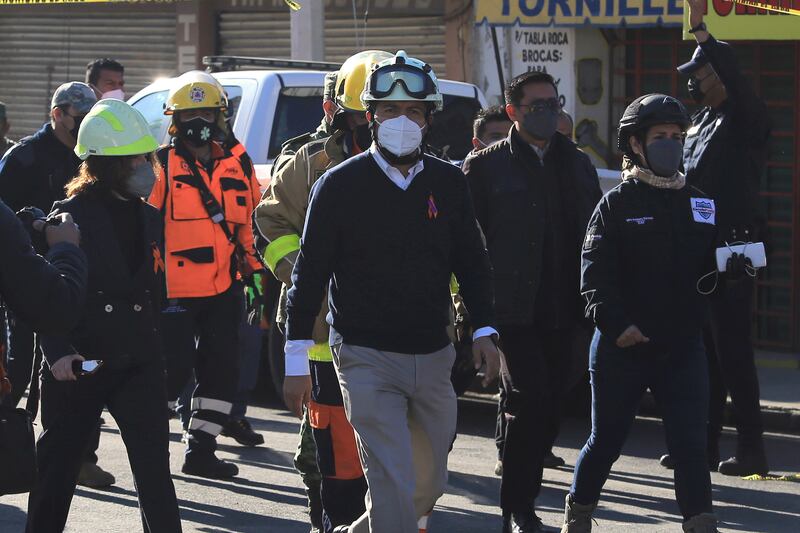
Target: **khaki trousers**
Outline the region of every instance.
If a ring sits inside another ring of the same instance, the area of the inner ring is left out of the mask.
[[[452,344],[434,353],[417,355],[388,352],[353,345],[341,344],[333,347],[333,357],[342,391],[346,413],[356,433],[360,457],[369,488],[366,498],[366,513],[350,526],[350,533],[418,533],[418,520],[429,512],[443,493],[447,482],[447,458],[455,435],[457,414],[457,403],[450,379],[451,369],[456,355]]]

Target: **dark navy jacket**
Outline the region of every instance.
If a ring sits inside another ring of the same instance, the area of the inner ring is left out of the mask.
[[[48,123],[33,135],[25,138],[7,152],[0,162],[0,197],[14,212],[28,206],[34,206],[46,213],[50,211],[54,202],[65,198],[64,187],[76,174],[81,162],[72,150],[59,141]]]
[[[626,350],[654,352],[669,348],[675,342],[700,333],[706,314],[705,298],[697,291],[697,283],[704,275],[716,270],[713,258],[716,231],[714,201],[695,188],[687,186],[679,190],[658,189],[637,180],[630,180],[622,183],[607,193],[596,207],[589,224],[583,246],[581,291],[587,303],[586,312],[609,343],[613,343],[629,325],[636,325],[651,341]],[[701,287],[707,291],[713,287],[714,279],[710,279]]]
[[[50,248],[46,260],[34,252],[28,233],[15,215],[4,203],[0,201],[0,316],[4,316],[4,306],[8,308],[35,330],[53,333],[66,333],[76,324],[78,312],[84,302],[88,268],[86,256],[78,247],[67,243],[61,243]],[[0,331],[0,343],[4,343],[7,332],[5,326]]]
[[[141,264],[135,272],[131,272],[117,241],[111,218],[98,190],[91,190],[55,204],[53,214],[70,213],[82,232],[81,246],[89,259],[89,279],[86,303],[81,311],[78,326],[65,338],[44,337],[42,341],[44,355],[51,364],[63,356],[78,353],[85,358],[103,360],[108,366],[125,368],[146,362],[162,355],[157,323],[164,291],[163,248],[162,218],[155,208],[140,200],[130,200],[139,203],[138,219],[141,225],[143,251]]]
[[[578,290],[580,266],[580,250],[589,216],[602,195],[596,171],[588,156],[566,137],[555,134],[545,155],[545,164],[554,171],[558,188],[556,195],[546,187],[544,174],[545,166],[513,127],[508,138],[468,157],[464,164],[464,170],[469,182],[477,219],[484,233],[494,274],[495,305],[498,324],[504,326],[533,324],[535,320],[535,304],[546,284],[555,280],[542,280],[542,273],[548,269],[544,258],[545,225],[552,222],[547,205],[555,197],[555,207],[561,215],[558,219],[564,224],[555,235],[564,236],[558,244],[559,275],[563,278],[559,286],[561,292],[550,299],[563,302],[564,328],[581,319],[582,302]]]
[[[760,176],[764,168],[767,155],[767,143],[770,132],[770,120],[765,104],[758,98],[747,80],[741,75],[732,47],[711,37],[700,46],[726,88],[728,98],[718,110],[706,107],[698,111],[692,118],[693,125],[688,132],[684,148],[684,164],[688,182],[706,193],[716,200],[719,242],[738,240],[759,240],[764,237],[758,234],[761,229],[756,205]]]

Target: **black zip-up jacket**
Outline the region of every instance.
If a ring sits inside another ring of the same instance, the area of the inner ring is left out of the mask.
[[[476,216],[484,233],[494,273],[495,306],[499,326],[534,324],[536,299],[542,285],[542,271],[552,266],[542,263],[553,258],[544,258],[545,224],[550,220],[546,203],[552,192],[548,193],[543,177],[544,167],[536,152],[512,128],[508,138],[468,157],[464,164],[474,203]],[[564,276],[559,285],[567,294],[551,296],[564,302],[561,314],[567,319],[562,328],[581,319],[583,306],[578,289],[580,276],[580,250],[587,224],[593,209],[602,195],[596,170],[587,155],[565,136],[555,133],[545,154],[545,162],[553,169],[557,183],[557,209],[564,224],[557,234],[564,236],[565,242],[557,243],[559,269],[558,274]]]
[[[731,46],[711,37],[700,46],[725,86],[728,98],[719,109],[705,107],[693,115],[684,148],[684,164],[688,182],[706,193],[716,200],[719,242],[739,240],[761,240],[762,222],[756,208],[760,177],[766,161],[770,126],[770,119],[765,105],[741,73]]]
[[[631,325],[636,325],[651,342],[630,349],[652,353],[671,347],[672,343],[693,335],[699,335],[705,320],[706,308],[705,298],[698,292],[697,285],[701,277],[716,270],[713,257],[716,232],[714,202],[694,187],[686,186],[680,190],[658,189],[637,180],[629,180],[622,183],[607,193],[596,207],[588,227],[583,247],[581,291],[587,302],[586,314],[609,341],[615,343],[620,334]],[[703,282],[701,288],[706,292],[715,286],[713,276]]]
[[[46,337],[42,341],[43,352],[50,365],[65,355],[77,353],[88,359],[102,360],[111,367],[125,368],[146,362],[162,354],[157,324],[164,292],[163,249],[163,222],[158,210],[140,200],[130,200],[138,204],[137,222],[141,238],[132,240],[141,246],[141,253],[124,252],[121,247],[104,196],[108,194],[95,188],[55,204],[53,214],[70,213],[82,232],[81,246],[89,259],[89,279],[86,304],[79,313],[79,324],[64,338]],[[133,255],[142,259],[133,273],[128,262]]]
[[[28,233],[15,215],[4,203],[0,202],[0,276],[0,322],[5,322],[5,311],[6,306],[36,331],[52,333],[66,333],[75,325],[79,309],[83,306],[87,281],[88,268],[86,256],[77,246],[67,243],[60,243],[50,248],[47,254],[47,260],[34,252]],[[0,344],[6,344],[7,329],[3,326],[0,330]]]
[[[34,206],[46,213],[50,211],[54,202],[65,198],[65,186],[76,174],[81,162],[71,149],[66,146],[57,139],[49,122],[33,135],[25,138],[7,152],[0,162],[0,197],[14,212],[28,206]]]

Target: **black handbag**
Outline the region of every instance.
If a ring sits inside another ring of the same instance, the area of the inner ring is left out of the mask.
[[[0,494],[12,494],[28,492],[34,488],[37,477],[37,468],[34,433],[32,419],[30,414],[26,409],[0,406]]]

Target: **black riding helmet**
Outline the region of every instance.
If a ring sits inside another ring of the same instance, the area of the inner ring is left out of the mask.
[[[618,137],[618,149],[629,156],[634,156],[630,147],[629,138],[634,135],[646,131],[649,127],[660,124],[676,124],[685,132],[689,128],[691,121],[688,112],[683,104],[675,98],[664,94],[654,93],[639,97],[628,106],[619,122]]]

